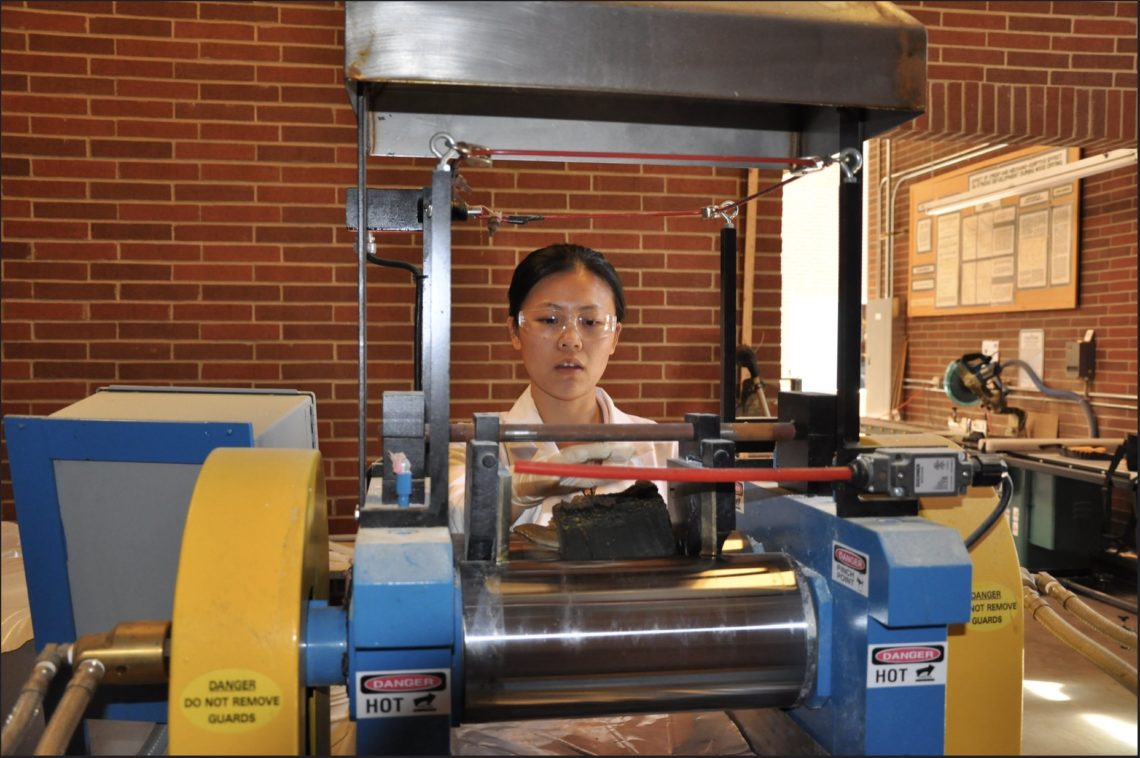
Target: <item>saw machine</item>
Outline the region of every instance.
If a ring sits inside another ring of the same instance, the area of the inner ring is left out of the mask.
[[[170,750],[178,754],[319,753],[328,751],[328,689],[345,685],[360,754],[439,754],[451,751],[452,727],[468,723],[694,710],[756,709],[791,724],[814,749],[846,754],[1016,753],[1020,746],[1022,617],[1016,553],[1002,511],[1011,493],[1002,463],[931,437],[861,438],[858,415],[862,143],[924,112],[926,37],[923,27],[888,3],[346,3],[344,75],[358,122],[358,184],[349,194],[346,223],[358,230],[361,418],[367,403],[364,274],[372,231],[417,231],[424,242],[414,391],[383,396],[383,461],[367,465],[361,424],[359,525],[353,566],[343,602],[330,604],[324,486],[319,453],[311,449],[218,449],[204,461],[186,519],[171,619],[70,645],[71,664],[96,682],[167,681]],[[837,394],[780,393],[778,418],[736,423],[735,229],[723,206],[703,214],[722,229],[722,413],[686,415],[682,422],[641,426],[519,427],[481,413],[469,424],[451,424],[449,394],[451,228],[482,213],[455,201],[454,183],[462,164],[508,153],[517,158],[751,166],[773,157],[793,171],[839,162],[840,286]],[[669,509],[682,515],[675,554],[643,560],[571,561],[513,542],[507,521],[511,475],[498,456],[503,441],[677,440],[680,453],[665,469],[613,472],[618,479],[670,480]],[[434,157],[431,184],[418,191],[367,188],[364,176],[369,157]],[[467,444],[467,490],[462,533],[448,529],[447,450],[453,440]],[[760,440],[773,453],[766,467],[748,467],[737,452]],[[138,641],[135,658],[117,654],[116,638]],[[392,468],[393,452],[407,460],[407,470]]]

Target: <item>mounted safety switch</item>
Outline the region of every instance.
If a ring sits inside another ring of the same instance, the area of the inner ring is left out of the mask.
[[[1088,380],[1092,380],[1095,370],[1095,343],[1092,330],[1088,330],[1083,340],[1066,343],[1065,362],[1066,376],[1070,378],[1080,378]]]
[[[1005,472],[1005,462],[995,455],[968,456],[965,452],[936,448],[882,448],[857,456],[851,464],[855,484],[867,493],[884,494],[898,498],[911,498],[923,496],[961,496],[972,485],[996,485]]]

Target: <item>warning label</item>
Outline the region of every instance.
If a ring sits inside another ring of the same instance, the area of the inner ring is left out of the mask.
[[[868,647],[867,688],[939,685],[945,685],[947,666],[947,645],[943,642],[929,643],[913,643],[890,645],[872,645]]]
[[[206,673],[193,680],[183,691],[178,705],[187,719],[196,726],[209,731],[228,733],[251,731],[267,724],[275,718],[282,708],[282,693],[276,682],[259,672],[246,669],[222,669]]]
[[[994,582],[982,582],[973,586],[972,593],[971,615],[969,626],[970,630],[995,631],[1006,627],[1020,608],[1020,598],[1004,585]]]
[[[413,670],[411,671],[363,672],[357,674],[356,699],[356,719],[450,714],[450,702],[449,672],[437,670]]]
[[[869,555],[833,540],[832,580],[849,588],[866,597],[869,591]]]

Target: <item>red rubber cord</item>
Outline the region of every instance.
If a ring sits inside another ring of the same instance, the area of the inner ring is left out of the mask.
[[[592,158],[639,160],[659,160],[698,161],[708,163],[726,162],[739,163],[767,163],[779,165],[806,166],[816,165],[817,160],[809,158],[792,158],[759,156],[688,154],[664,154],[625,152],[510,149],[500,149],[480,147],[471,147],[468,152],[475,157],[492,157],[497,156]]]

